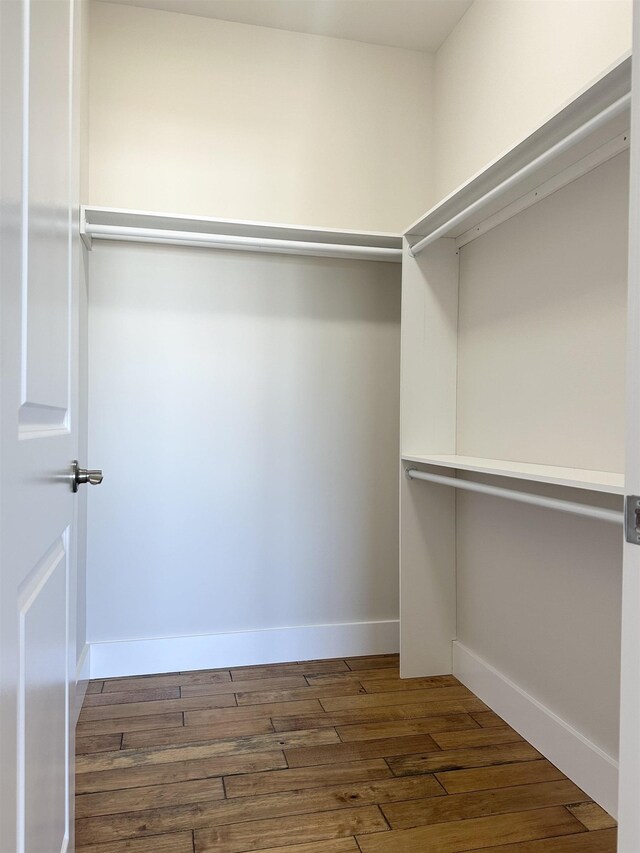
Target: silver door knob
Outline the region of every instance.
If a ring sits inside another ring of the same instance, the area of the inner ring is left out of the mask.
[[[103,482],[103,474],[101,470],[80,469],[77,459],[72,462],[72,489],[74,493],[78,491],[78,487],[79,485],[88,483],[92,485],[97,485]]]

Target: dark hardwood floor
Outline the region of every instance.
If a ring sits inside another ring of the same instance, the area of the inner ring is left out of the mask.
[[[617,836],[613,819],[452,676],[400,680],[397,655],[317,661],[91,681],[77,727],[76,845],[78,853],[232,853],[260,850],[264,853],[448,853],[488,849],[493,853],[615,853]]]

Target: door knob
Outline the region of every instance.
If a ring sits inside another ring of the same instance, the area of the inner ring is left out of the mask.
[[[78,487],[79,485],[88,483],[92,485],[97,485],[103,482],[103,474],[101,470],[80,469],[77,459],[72,462],[72,489],[74,493],[78,491]]]

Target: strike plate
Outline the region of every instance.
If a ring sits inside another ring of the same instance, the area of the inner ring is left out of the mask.
[[[625,533],[626,541],[632,544],[640,545],[640,496],[634,495],[627,495],[625,498]]]

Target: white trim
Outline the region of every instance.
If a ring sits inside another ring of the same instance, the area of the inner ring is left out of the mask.
[[[614,817],[617,811],[618,762],[552,711],[458,641],[453,642],[453,674],[524,737],[547,758]]]
[[[133,675],[264,664],[327,658],[394,653],[399,649],[399,620],[275,628],[262,630],[164,638],[137,639],[113,642],[97,642],[91,644],[90,665],[91,678],[96,679]]]
[[[75,690],[74,717],[74,728],[77,723],[81,708],[84,700],[90,677],[91,649],[89,644],[85,643],[77,663],[75,675],[75,681],[76,685]]]

